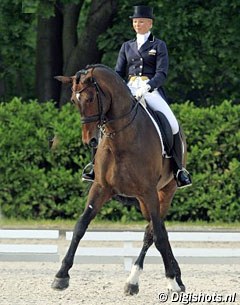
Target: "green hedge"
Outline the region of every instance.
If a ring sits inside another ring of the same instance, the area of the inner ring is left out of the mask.
[[[38,219],[75,218],[83,211],[88,191],[88,185],[81,182],[81,172],[85,164],[89,162],[90,155],[87,147],[83,146],[81,139],[81,130],[79,114],[72,105],[66,105],[59,111],[51,101],[40,105],[35,101],[23,102],[16,97],[11,102],[0,105],[0,205],[2,213],[7,217],[30,218]],[[219,107],[199,108],[190,103],[171,105],[184,129],[188,143],[188,169],[191,173],[193,178],[193,187],[177,191],[168,218],[170,220],[198,220],[234,222],[240,220],[239,159],[240,138],[239,123],[240,106],[225,101]],[[141,215],[132,207],[124,207],[118,202],[113,201],[106,203],[97,217],[101,219],[120,220],[124,221],[142,219]],[[58,148],[53,151],[49,149],[48,141],[54,134],[58,135],[60,142]]]
[[[76,217],[82,210],[84,205],[86,192],[86,186],[80,182],[81,170],[88,157],[86,149],[81,143],[80,134],[80,121],[78,115],[71,105],[67,105],[59,113],[52,102],[38,104],[35,100],[25,104],[16,98],[9,103],[0,105],[0,119],[1,123],[0,128],[0,202],[2,213],[8,217],[31,218],[39,218]],[[59,148],[53,152],[49,148],[48,140],[53,137],[55,132],[59,135],[60,141]]]
[[[180,106],[175,104],[173,108],[183,126],[187,138],[188,146],[188,168],[192,175],[193,179],[193,187],[178,191],[176,195],[168,218],[176,220],[199,220],[231,222],[240,220],[240,192],[239,183],[240,161],[240,134],[239,125],[240,105],[233,105],[226,101],[216,107],[198,108],[189,103]]]

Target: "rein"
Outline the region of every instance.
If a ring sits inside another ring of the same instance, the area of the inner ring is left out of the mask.
[[[110,120],[106,121],[105,123],[101,125],[99,123],[98,128],[100,129],[101,133],[107,137],[113,138],[114,136],[125,129],[129,126],[131,125],[131,124],[134,120],[136,116],[138,107],[139,106],[139,102],[137,100],[137,102],[131,110],[126,114],[120,117]],[[106,129],[106,125],[112,122],[114,123],[116,121],[124,118],[131,114],[132,114],[133,111],[135,111],[135,113],[131,120],[124,126],[118,130],[117,131],[107,132]]]

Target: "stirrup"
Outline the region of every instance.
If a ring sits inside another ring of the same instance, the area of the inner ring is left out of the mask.
[[[84,167],[82,175],[82,181],[86,181],[93,182],[95,177],[93,166],[93,163],[91,162],[89,163]]]
[[[183,166],[182,169],[178,169],[177,173],[175,177],[177,184],[178,188],[185,188],[192,185],[192,181],[189,173]],[[181,173],[186,174],[184,178],[186,179],[183,180],[178,179],[180,178],[179,174]]]

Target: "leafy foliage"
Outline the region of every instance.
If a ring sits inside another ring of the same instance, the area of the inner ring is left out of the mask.
[[[5,96],[12,96],[16,95],[21,96],[28,97],[32,96],[34,88],[35,43],[36,38],[36,34],[33,27],[36,25],[34,16],[30,14],[22,14],[22,1],[14,0],[8,1],[0,1],[0,33],[1,31],[0,40],[1,47],[0,54],[0,79],[4,80]]]
[[[240,64],[239,50],[240,44],[239,28],[240,20],[240,2],[236,0],[229,1],[225,0],[211,0],[207,2],[180,0],[182,1],[164,0],[158,1],[146,0],[137,3],[153,6],[155,16],[153,32],[157,37],[166,41],[169,50],[170,66],[166,87],[170,102],[179,103],[190,99],[197,105],[204,105],[209,106],[225,99],[239,102],[239,89],[240,81],[238,75]],[[39,15],[44,18],[54,17],[54,9],[55,5],[60,11],[66,5],[80,2],[76,0],[62,0],[40,1],[26,0],[22,1],[16,0],[4,1],[0,2],[0,29],[1,33],[0,40],[1,47],[0,54],[0,75],[3,83],[4,95],[1,99],[6,101],[16,95],[25,98],[34,98],[35,83],[36,30],[37,16]],[[132,12],[132,6],[136,5],[136,1],[123,0],[119,1],[117,14],[113,25],[109,25],[109,29],[98,38],[99,51],[102,56],[102,63],[114,68],[120,47],[123,42],[135,36],[129,18]],[[78,35],[85,24],[86,18],[91,0],[84,0],[78,24]],[[56,46],[55,52],[60,52],[62,46]],[[53,54],[49,58],[50,63],[57,54]],[[87,58],[90,54],[80,54]]]
[[[81,170],[88,157],[86,150],[80,142],[80,122],[77,113],[67,105],[59,114],[52,102],[39,105],[35,100],[25,104],[16,98],[9,103],[0,105],[0,116],[1,120],[0,131],[1,162],[0,167],[0,187],[1,191],[0,200],[0,204],[5,215],[24,218],[40,218],[73,217],[83,210],[85,199],[85,186],[79,183],[81,176]],[[52,137],[55,132],[60,138],[59,148],[54,151],[50,151],[48,141]]]
[[[219,220],[229,222],[240,219],[239,215],[240,209],[240,192],[238,178],[240,167],[239,155],[240,143],[240,133],[238,129],[239,120],[240,106],[235,106],[226,101],[217,107],[199,108],[190,103],[186,103],[182,105],[173,104],[173,108],[182,125],[187,137],[188,146],[188,168],[193,176],[193,187],[183,190],[181,190],[176,194],[171,212],[169,218],[176,220],[186,220],[190,219],[195,220],[201,219],[211,221]]]
[[[84,210],[88,188],[81,180],[82,167],[89,162],[90,155],[87,148],[81,143],[81,128],[78,112],[70,105],[65,105],[59,112],[51,101],[40,105],[35,101],[24,102],[17,98],[5,104],[0,104],[0,207],[4,215],[8,217],[29,218],[38,219],[75,218]],[[240,106],[226,101],[219,106],[204,108],[199,108],[190,103],[174,104],[173,109],[182,124],[188,143],[188,168],[193,178],[193,187],[178,191],[173,201],[173,205],[168,216],[169,220],[185,221],[190,220],[198,220],[234,222],[240,220],[240,198],[239,179],[240,163],[239,159],[240,141],[239,120]],[[124,207],[118,202],[112,201],[105,204],[97,217],[101,219],[126,221],[143,219],[141,215],[134,207]],[[59,137],[59,146],[54,150],[49,150],[48,141],[54,134]]]
[[[151,5],[154,9],[155,19],[154,21],[153,32],[156,37],[166,41],[168,47],[170,62],[168,80],[166,84],[167,93],[171,102],[184,102],[189,99],[198,105],[208,105],[217,104],[226,98],[233,100],[239,101],[239,87],[240,83],[238,75],[240,64],[239,50],[240,44],[240,37],[238,34],[238,30],[240,22],[240,5],[239,1],[231,1],[231,4],[226,0],[203,2],[182,0],[177,2],[172,0],[164,1],[143,1],[143,4]],[[135,34],[133,33],[131,24],[128,18],[132,11],[132,5],[136,5],[134,1],[123,1],[119,9],[114,25],[103,35],[99,38],[99,47],[104,53],[103,58],[103,62],[108,65],[115,66],[116,58],[121,45],[125,41],[134,38]]]

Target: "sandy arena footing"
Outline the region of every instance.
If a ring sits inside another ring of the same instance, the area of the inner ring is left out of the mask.
[[[50,288],[55,274],[59,268],[60,263],[0,262],[0,272],[1,276],[0,289],[0,305],[7,305],[73,305],[83,304],[88,305],[136,305],[185,304],[192,299],[192,304],[229,304],[240,305],[240,278],[239,265],[192,265],[184,264],[181,266],[183,283],[186,285],[188,297],[177,300],[177,296],[170,296],[166,301],[158,299],[161,293],[166,294],[167,280],[165,279],[163,265],[145,265],[144,271],[140,278],[140,290],[138,295],[132,296],[125,296],[123,290],[128,273],[124,270],[122,265],[83,265],[75,264],[70,272],[71,279],[69,289],[62,291],[55,291]],[[227,295],[234,296],[229,302],[219,302],[221,295],[223,298]],[[199,296],[199,301],[195,300]]]

